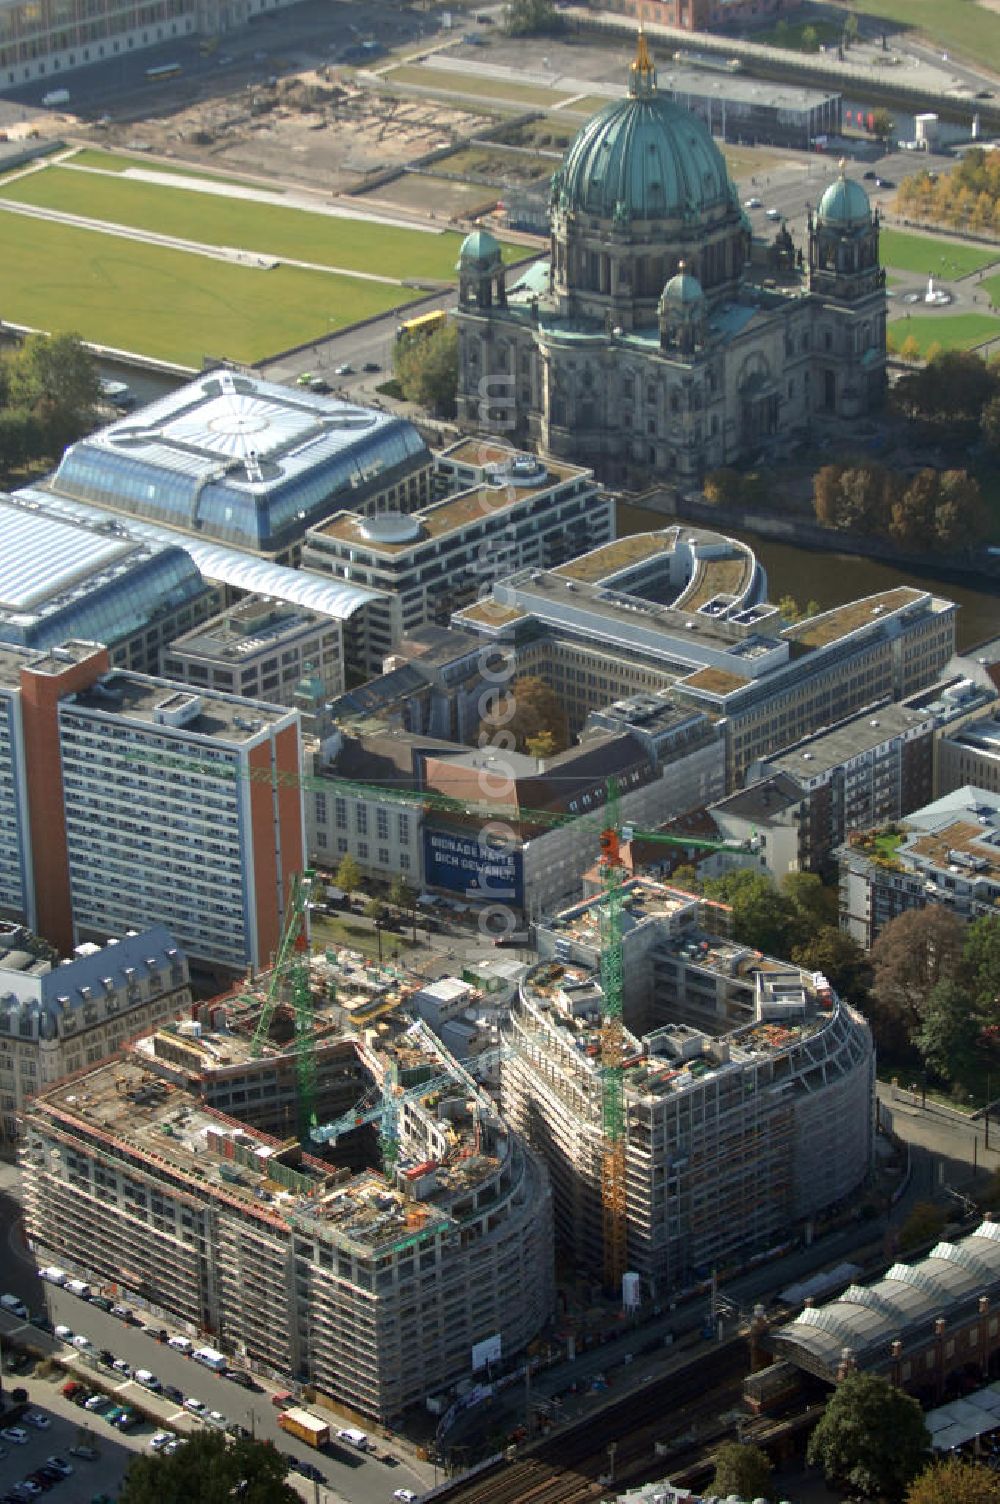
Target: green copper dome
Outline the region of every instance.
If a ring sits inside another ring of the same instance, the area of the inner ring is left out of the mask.
[[[678,303],[690,305],[704,301],[704,293],[700,282],[695,276],[685,270],[682,262],[681,269],[667,282],[662,294],[663,301],[669,303]]]
[[[866,227],[871,223],[871,206],[866,192],[859,183],[846,177],[842,170],[839,178],[826,189],[819,204],[818,215],[821,221],[832,226],[840,226],[846,229]]]
[[[501,246],[489,231],[478,228],[465,237],[460,249],[459,260],[456,270],[471,262],[481,265],[499,262],[502,258]]]
[[[606,106],[584,126],[567,153],[559,180],[560,205],[605,219],[640,220],[694,217],[714,208],[729,208],[735,200],[725,161],[705,125],[684,107],[657,93],[655,74],[640,38],[640,58],[632,65],[629,96]]]

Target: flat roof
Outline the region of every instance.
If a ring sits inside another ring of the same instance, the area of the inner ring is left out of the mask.
[[[934,719],[928,710],[920,710],[897,703],[870,708],[834,729],[806,739],[796,746],[766,758],[767,766],[776,772],[782,771],[796,778],[810,778],[823,771],[840,765],[892,739],[922,728],[933,730]]]
[[[147,724],[177,724],[187,733],[219,738],[232,743],[252,743],[265,728],[294,718],[295,713],[286,708],[200,688],[180,687],[172,681],[137,674],[124,670],[111,670],[91,687],[66,697],[62,704]],[[180,716],[180,720],[165,722],[165,717]]]
[[[303,636],[315,636],[320,630],[335,631],[328,617],[292,604],[256,597],[243,600],[173,640],[166,651],[200,657],[240,662],[259,652],[272,651],[280,645],[290,643]]]
[[[683,681],[683,687],[698,689],[710,694],[724,696],[745,688],[752,682],[749,678],[721,669],[706,666],[685,677]]]
[[[817,648],[825,646],[877,620],[923,600],[929,602],[932,598],[928,591],[908,586],[899,586],[848,603],[784,629],[781,636],[804,648]]]

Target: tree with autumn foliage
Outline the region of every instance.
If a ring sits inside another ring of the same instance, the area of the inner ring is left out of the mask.
[[[982,1463],[950,1457],[933,1463],[910,1484],[905,1497],[905,1504],[1000,1504],[1000,1476]]]
[[[479,727],[479,744],[519,752],[530,751],[529,742],[536,749],[534,755],[549,756],[569,745],[568,721],[564,704],[559,695],[540,676],[522,675],[487,696],[486,710]]]

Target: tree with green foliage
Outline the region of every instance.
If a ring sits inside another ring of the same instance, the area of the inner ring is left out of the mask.
[[[39,419],[54,452],[83,435],[93,426],[100,397],[99,375],[94,359],[75,334],[30,335],[19,348],[7,357],[7,385],[11,407],[29,410]]]
[[[118,1495],[120,1504],[231,1504],[235,1498],[242,1504],[302,1504],[297,1493],[285,1482],[287,1463],[271,1443],[240,1439],[233,1442],[222,1432],[205,1430],[191,1435],[171,1456],[139,1454],[130,1463]]]
[[[875,1374],[850,1372],[830,1397],[823,1415],[810,1438],[807,1451],[808,1464],[821,1467],[828,1482],[840,1488],[851,1488],[869,1498],[881,1496],[891,1501],[901,1500],[905,1491],[921,1471],[928,1457],[930,1437],[918,1402]]]
[[[757,1446],[735,1442],[725,1442],[716,1451],[714,1457],[715,1471],[712,1483],[712,1492],[720,1497],[737,1496],[742,1499],[753,1499],[767,1496],[771,1489],[772,1464],[766,1452]]]
[[[551,0],[510,0],[504,9],[504,17],[503,28],[508,36],[518,37],[552,33],[562,28],[562,19]]]
[[[823,883],[819,875],[809,872],[789,872],[783,876],[779,885],[781,894],[791,906],[793,925],[810,937],[823,928],[838,924],[838,893],[836,889]]]
[[[378,925],[386,918],[386,908],[384,902],[377,897],[372,897],[366,903],[363,911],[363,915]]]
[[[945,1081],[956,1082],[967,1080],[975,1064],[976,1050],[980,1032],[980,1022],[970,1008],[970,1001],[965,987],[955,979],[945,978],[937,982],[927,999],[921,1024],[913,1040],[928,1069]]]
[[[857,16],[853,11],[848,13],[845,19],[843,29],[843,44],[846,50],[858,40],[858,23]]]
[[[768,875],[746,868],[740,868],[703,882],[704,896],[729,905],[732,911],[734,937],[739,941],[769,955],[780,956],[788,954],[799,936],[791,904],[784,898]]]
[[[351,854],[347,853],[341,859],[336,872],[336,885],[348,895],[359,888],[362,880],[361,870],[356,860]]]
[[[1000,917],[984,916],[969,925],[966,930],[962,954],[962,972],[973,1007],[986,1025],[1000,1025]]]
[[[894,119],[888,110],[884,108],[874,110],[870,130],[877,140],[885,145],[889,143],[895,133],[896,127]]]
[[[824,924],[791,951],[791,961],[810,971],[823,973],[841,998],[858,1007],[867,1001],[870,976],[867,959],[862,948],[854,938],[834,924]]]
[[[817,29],[811,25],[806,25],[801,32],[801,42],[802,50],[809,53],[814,53],[818,51],[819,47],[819,35]]]
[[[949,1457],[933,1463],[920,1474],[908,1488],[904,1504],[1000,1504],[1000,1476],[983,1464],[954,1457]]]
[[[393,878],[389,893],[390,902],[406,913],[415,906],[417,894],[405,875],[399,874]]]
[[[428,334],[413,334],[401,337],[397,342],[394,353],[394,372],[406,399],[418,404],[436,416],[444,418],[454,417],[457,407],[458,367],[458,334],[456,324],[450,322]]]

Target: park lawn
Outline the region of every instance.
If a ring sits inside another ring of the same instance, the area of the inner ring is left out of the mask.
[[[983,343],[991,338],[1000,338],[1000,319],[986,314],[967,313],[954,315],[942,314],[915,315],[894,320],[888,325],[899,346],[911,335],[918,341],[922,355],[935,343],[943,349],[968,349]]]
[[[606,96],[586,95],[576,98],[569,96],[573,102],[561,108],[557,113],[578,113],[590,116],[597,113],[603,108],[618,101],[618,99]]]
[[[80,148],[62,161],[76,167],[97,169],[102,171],[123,174],[135,169],[139,169],[168,176],[183,177],[252,189],[254,185],[248,184],[248,180],[177,164],[166,164],[156,158],[140,155],[123,154],[97,148]],[[267,183],[267,191],[281,193],[287,191],[280,185]]]
[[[942,47],[962,52],[970,59],[994,68],[1000,67],[1000,29],[996,13],[970,0],[851,0],[848,5],[836,0],[840,8],[892,23],[893,27],[923,34]]]
[[[5,319],[50,332],[76,332],[86,340],[200,369],[205,355],[249,363],[408,301],[403,289],[335,274],[282,266],[267,271],[8,213],[0,213],[0,259],[4,267]]]
[[[486,103],[497,100],[542,106],[548,106],[573,97],[571,91],[517,83],[473,73],[467,73],[418,65],[404,65],[387,71],[383,76],[388,84],[411,84],[431,90],[444,97],[452,95],[480,98]]]
[[[921,234],[916,234],[883,227],[880,234],[880,252],[882,264],[897,270],[925,276],[929,274],[948,280],[968,275],[1000,260],[1000,247],[972,245]]]
[[[988,293],[991,302],[994,307],[1000,310],[1000,274],[983,279],[982,288]]]
[[[771,46],[801,51],[814,51],[816,44],[836,44],[842,36],[844,28],[832,22],[818,20],[811,22],[786,23],[780,31],[776,25],[761,31],[753,30],[749,35],[750,40]],[[814,33],[813,46],[807,47],[803,34],[809,29]]]
[[[99,177],[53,166],[10,184],[5,196],[26,203],[211,245],[233,247],[278,257],[287,257],[351,271],[357,270],[393,277],[452,281],[462,237],[454,232],[432,233],[357,219],[344,219],[238,198],[231,198],[117,176]]]

